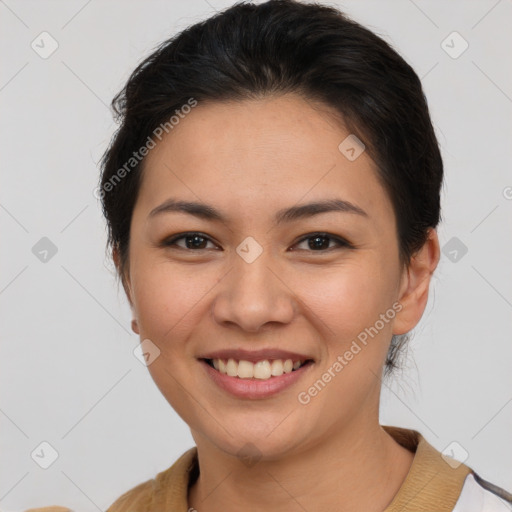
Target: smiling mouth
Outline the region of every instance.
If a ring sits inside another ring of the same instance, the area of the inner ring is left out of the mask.
[[[305,366],[313,363],[312,359],[301,360],[283,359],[266,359],[253,363],[246,360],[236,360],[231,358],[229,359],[203,359],[208,365],[216,370],[220,373],[231,377],[235,377],[241,379],[251,379],[268,380],[273,378],[282,376],[284,374],[291,373]]]

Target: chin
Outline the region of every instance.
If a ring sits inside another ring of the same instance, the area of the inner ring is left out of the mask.
[[[236,458],[246,459],[250,461],[261,460],[278,460],[291,454],[301,452],[305,447],[305,441],[313,439],[313,434],[306,432],[304,422],[297,421],[293,413],[289,416],[290,422],[286,425],[286,415],[280,415],[278,421],[275,414],[267,421],[258,421],[252,420],[245,415],[237,421],[232,421],[228,428],[229,434],[221,427],[211,432],[211,428],[198,430],[191,429],[194,439],[199,447],[206,442],[221,451]]]

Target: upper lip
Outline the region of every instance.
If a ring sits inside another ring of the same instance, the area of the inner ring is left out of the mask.
[[[228,349],[211,352],[198,357],[201,359],[220,359],[224,360],[233,359],[238,361],[243,360],[254,362],[265,360],[274,360],[278,359],[285,360],[290,359],[293,361],[300,361],[313,360],[313,357],[294,352],[271,348],[269,349],[250,350],[242,349]]]

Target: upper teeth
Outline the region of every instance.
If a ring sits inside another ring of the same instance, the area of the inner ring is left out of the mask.
[[[300,367],[303,361],[298,360],[294,362],[291,358],[284,360],[278,359],[270,361],[266,360],[259,361],[255,363],[245,360],[238,361],[233,359],[224,360],[220,359],[212,359],[213,365],[220,373],[233,377],[238,377],[244,379],[254,378],[263,380],[271,378],[273,376],[280,376],[284,373],[289,373]]]

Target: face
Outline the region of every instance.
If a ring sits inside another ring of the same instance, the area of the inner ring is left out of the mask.
[[[298,452],[352,427],[360,428],[377,418],[381,373],[392,334],[397,330],[404,272],[399,263],[398,242],[393,207],[377,176],[374,165],[366,151],[352,161],[337,147],[349,134],[325,107],[291,95],[242,102],[199,104],[148,154],[131,226],[127,288],[141,341],[148,339],[161,351],[148,368],[161,393],[190,427],[196,441],[235,455],[247,443],[252,443],[264,457],[272,458]]]

